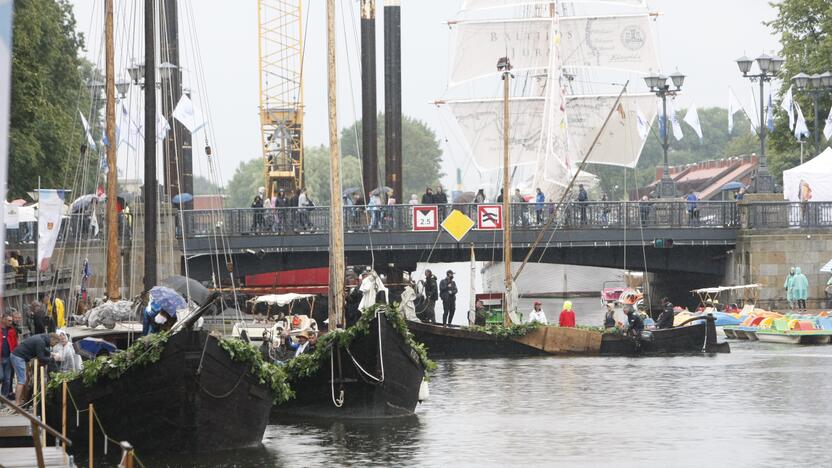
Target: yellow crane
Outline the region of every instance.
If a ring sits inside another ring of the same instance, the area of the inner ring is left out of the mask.
[[[264,169],[264,184],[269,198],[279,189],[294,190],[303,186],[303,118],[304,114],[302,77],[303,47],[302,0],[258,0],[258,30],[260,115]]]

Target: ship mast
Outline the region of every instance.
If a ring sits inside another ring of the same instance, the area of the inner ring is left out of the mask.
[[[335,14],[335,0],[327,0],[327,58],[328,80],[328,114],[330,153],[330,223],[329,280],[328,309],[330,330],[343,325],[344,288],[345,264],[343,246],[343,212],[341,196],[341,184],[340,155],[336,109],[336,99],[337,95],[336,82]]]
[[[155,51],[155,21],[154,0],[145,0],[145,62],[145,80],[144,97],[145,101],[144,138],[144,240],[144,273],[143,290],[148,291],[157,284],[157,205],[158,185],[156,175],[156,122]]]
[[[117,171],[115,123],[115,97],[113,19],[113,0],[105,0],[105,62],[106,114],[106,132],[107,140],[106,151],[108,171],[107,176],[107,198],[106,202],[107,236],[107,282],[106,287],[108,300],[113,301],[120,299],[118,225],[116,209],[117,197]]]
[[[512,298],[513,279],[511,269],[511,220],[509,211],[510,205],[509,144],[509,80],[513,77],[509,57],[503,57],[498,60],[497,69],[502,72],[503,88],[503,198],[502,202],[503,222],[503,252],[505,272],[505,296],[503,316],[503,324],[506,328],[511,325],[511,319],[509,315],[515,305]]]

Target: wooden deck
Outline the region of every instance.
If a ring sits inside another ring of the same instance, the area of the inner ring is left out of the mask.
[[[31,437],[31,426],[29,422],[25,417],[17,415],[4,415],[0,417],[0,437]]]
[[[0,465],[5,468],[28,468],[37,466],[36,455],[34,447],[17,447],[13,448],[0,448]],[[59,447],[47,447],[43,449],[44,463],[46,467],[54,467],[69,468],[73,467],[67,454]]]

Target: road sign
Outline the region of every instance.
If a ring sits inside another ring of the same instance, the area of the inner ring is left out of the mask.
[[[437,206],[413,206],[413,231],[438,231],[438,225]]]
[[[502,223],[502,205],[478,205],[477,224],[477,229],[482,230],[500,230],[503,228]]]
[[[474,221],[460,211],[458,210],[453,210],[449,216],[442,222],[442,226],[458,243],[467,234],[474,225]]]

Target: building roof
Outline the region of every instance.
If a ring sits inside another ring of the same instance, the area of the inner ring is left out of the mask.
[[[753,154],[729,158],[711,160],[690,164],[670,167],[670,175],[676,183],[677,191],[684,194],[692,191],[698,194],[698,198],[702,200],[712,199],[721,196],[722,187],[727,183],[737,181],[748,186],[751,182],[751,177],[757,166],[757,156]],[[638,191],[638,197],[651,193],[655,188],[661,178],[663,171],[663,167],[656,167],[656,179],[651,183]]]

